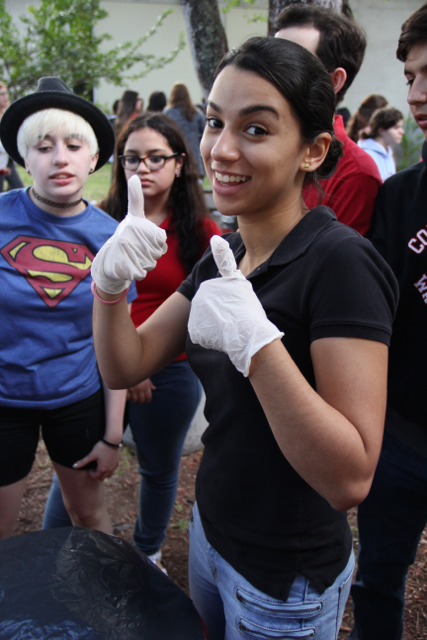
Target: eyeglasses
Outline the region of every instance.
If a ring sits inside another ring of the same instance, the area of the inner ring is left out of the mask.
[[[180,155],[179,153],[175,153],[169,156],[152,155],[142,158],[135,156],[118,156],[124,169],[135,171],[137,170],[141,162],[143,162],[146,168],[150,171],[158,171],[162,169],[165,165],[166,161],[172,158],[176,157]]]

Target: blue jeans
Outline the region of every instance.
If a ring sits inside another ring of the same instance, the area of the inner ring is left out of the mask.
[[[145,404],[129,403],[129,421],[135,443],[141,477],[139,497],[139,509],[134,531],[134,545],[147,555],[151,555],[158,551],[166,535],[166,529],[173,510],[176,495],[180,462],[185,438],[201,398],[201,384],[186,360],[170,364],[150,378],[156,387],[151,402]]]
[[[71,526],[72,524],[71,520],[63,502],[61,489],[59,483],[56,473],[55,472],[53,479],[48,498],[46,504],[43,519],[42,528],[43,530],[47,529]]]
[[[197,506],[195,504],[189,529],[190,540],[189,571],[190,595],[198,612],[205,624],[209,640],[257,640],[300,639],[333,640],[337,638],[346,602],[349,594],[354,565],[353,552],[346,567],[333,584],[321,594],[317,593],[303,576],[296,577],[287,602],[275,599],[256,589],[237,572],[214,550],[205,537]]]
[[[379,462],[370,493],[358,510],[359,540],[358,568],[352,593],[355,621],[355,626],[350,636],[351,640],[400,640],[403,632],[404,597],[406,576],[409,566],[414,562],[417,548],[422,532],[427,522],[427,460],[386,433]]]
[[[135,443],[141,477],[139,497],[139,509],[134,531],[134,545],[147,555],[151,555],[158,551],[166,535],[166,530],[174,505],[177,489],[179,469],[185,438],[201,399],[201,384],[186,360],[170,364],[150,378],[157,388],[153,392],[152,402],[144,404],[129,403],[129,421]],[[71,526],[71,521],[65,508],[58,480],[55,474],[45,509],[42,529]]]

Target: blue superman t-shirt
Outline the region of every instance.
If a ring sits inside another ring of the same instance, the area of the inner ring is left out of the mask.
[[[26,190],[20,189],[3,194],[0,200],[0,405],[25,408],[52,409],[85,399],[99,389],[100,381],[93,344],[92,331],[92,315],[93,297],[90,289],[91,281],[90,268],[94,257],[99,249],[114,232],[118,222],[90,203],[83,212],[74,216],[62,217],[46,213],[32,202]],[[129,302],[137,296],[134,284],[128,295]]]

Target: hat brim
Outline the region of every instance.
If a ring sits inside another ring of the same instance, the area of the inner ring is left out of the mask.
[[[95,171],[102,167],[108,160],[114,152],[115,136],[110,122],[100,109],[87,100],[74,94],[57,91],[40,91],[24,97],[11,104],[2,117],[0,123],[0,135],[3,146],[9,156],[21,166],[25,166],[24,160],[19,153],[17,145],[17,137],[20,126],[27,117],[41,110],[53,108],[72,112],[80,116],[90,124],[95,134],[99,148],[99,157]]]

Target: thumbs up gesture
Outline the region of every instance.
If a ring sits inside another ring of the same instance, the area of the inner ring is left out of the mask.
[[[111,294],[117,294],[122,292],[129,286],[131,281],[144,279],[147,273],[155,268],[157,260],[167,251],[166,232],[155,224],[145,218],[144,209],[144,199],[140,179],[136,176],[132,176],[128,182],[128,211],[126,217],[118,226],[114,234],[103,246],[97,254],[93,262],[91,271],[93,279],[99,289]]]
[[[209,280],[202,283],[192,301],[188,327],[190,337],[192,342],[208,349],[212,349],[226,353],[236,368],[247,378],[252,356],[263,347],[284,335],[274,324],[269,321],[263,308],[250,283],[237,268],[234,256],[226,240],[218,236],[212,236],[211,241],[213,256],[222,277]]]

